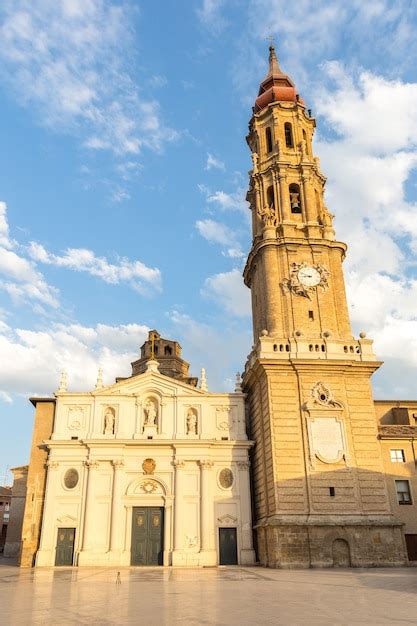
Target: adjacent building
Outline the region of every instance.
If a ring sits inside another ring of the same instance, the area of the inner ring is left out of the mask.
[[[4,557],[20,557],[23,518],[26,500],[28,465],[11,468],[13,476],[13,483],[11,491],[10,513],[5,545],[4,546]]]
[[[10,514],[11,492],[11,487],[3,486],[5,487],[0,487],[0,552],[1,554],[4,550],[8,528]]]

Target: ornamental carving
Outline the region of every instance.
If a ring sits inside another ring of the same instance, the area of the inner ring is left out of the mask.
[[[342,404],[336,400],[335,400],[332,392],[330,388],[323,383],[324,382],[318,381],[311,390],[311,395],[315,403],[324,406],[336,408],[343,408]]]
[[[156,482],[151,480],[148,480],[141,483],[140,487],[145,493],[149,494],[154,492],[157,490],[158,486]]]
[[[156,463],[154,459],[150,458],[148,458],[143,461],[142,466],[144,473],[148,475],[152,475],[154,472],[156,467]]]
[[[331,274],[326,268],[319,264],[314,265],[310,265],[305,262],[292,262],[290,265],[290,273],[289,278],[283,280],[281,284],[284,292],[290,292],[303,297],[311,299],[311,295],[318,287],[324,291],[328,289],[328,278]]]

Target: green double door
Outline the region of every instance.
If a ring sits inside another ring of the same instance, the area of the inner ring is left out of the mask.
[[[133,507],[132,524],[131,563],[133,565],[152,566],[163,565],[163,507]]]
[[[55,566],[72,566],[73,564],[74,547],[75,533],[75,528],[58,528],[56,551]]]

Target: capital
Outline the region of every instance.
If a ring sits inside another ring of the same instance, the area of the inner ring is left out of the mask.
[[[249,469],[250,465],[251,464],[247,461],[239,461],[238,460],[237,465],[240,471],[241,470],[245,470]]]
[[[85,461],[84,464],[88,469],[89,471],[96,470],[99,468],[99,463],[98,461],[88,460],[89,461]]]
[[[213,466],[214,464],[211,460],[205,459],[201,460],[200,459],[199,463],[202,469],[206,470],[210,470]]]
[[[57,470],[59,467],[59,462],[55,461],[47,461],[46,466],[47,466],[49,470]]]
[[[114,459],[113,461],[112,459],[112,464],[115,470],[119,470],[124,468],[124,460],[122,459]]]
[[[185,463],[183,460],[177,459],[173,461],[173,464],[177,471],[178,470],[182,469],[185,467]]]

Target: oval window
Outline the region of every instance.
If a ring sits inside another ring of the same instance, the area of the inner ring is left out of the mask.
[[[233,475],[232,471],[228,468],[223,468],[225,469],[222,469],[219,475],[219,482],[222,488],[226,489],[231,487],[233,483]]]
[[[64,484],[66,488],[71,489],[75,488],[78,483],[79,477],[78,471],[73,468],[66,471],[64,478]]]

